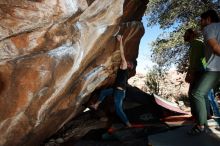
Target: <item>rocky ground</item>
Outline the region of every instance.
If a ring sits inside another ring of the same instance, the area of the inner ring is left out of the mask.
[[[100,107],[98,111],[94,111],[88,109],[83,113],[72,120],[61,129],[54,135],[46,140],[41,146],[107,146],[144,146],[152,144],[158,146],[180,146],[176,144],[179,142],[173,142],[174,139],[168,137],[176,136],[177,141],[181,139],[181,135],[186,140],[185,145],[193,146],[194,140],[193,138],[187,138],[186,133],[186,129],[193,125],[190,115],[182,115],[168,110],[163,108],[156,104],[152,95],[146,93],[135,87],[129,86],[127,92],[126,99],[124,103],[125,111],[131,123],[136,126],[132,128],[125,128],[121,122],[116,116],[113,109],[109,114],[103,109],[108,103],[104,103]],[[215,145],[218,140],[220,136],[219,131],[215,129],[216,123],[212,121],[210,126],[214,134],[214,141],[212,137],[205,138]],[[199,141],[198,137],[195,141]]]
[[[126,100],[124,105],[125,111],[132,124],[137,126],[132,128],[127,129],[115,115],[114,111],[107,115],[108,121],[102,117],[106,117],[106,113],[103,112],[102,107],[105,105],[101,105],[99,111],[88,110],[83,113],[75,118],[67,124],[54,135],[45,141],[44,146],[55,146],[59,145],[66,146],[72,145],[81,146],[93,145],[102,146],[107,146],[115,145],[113,146],[122,145],[131,146],[135,144],[136,146],[140,145],[140,146],[148,144],[148,135],[150,134],[157,133],[161,131],[168,130],[168,125],[160,121],[160,117],[162,117],[167,114],[171,114],[168,111],[164,110],[155,103],[152,96],[143,92],[137,88],[129,87]],[[116,131],[109,133],[109,129],[121,129]]]

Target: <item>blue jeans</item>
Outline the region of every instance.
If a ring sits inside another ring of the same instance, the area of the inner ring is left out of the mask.
[[[208,98],[212,109],[213,110],[213,114],[216,116],[220,117],[220,113],[217,101],[216,102],[215,97],[213,89],[211,89],[208,94]]]
[[[100,95],[98,100],[101,102],[105,99],[106,95],[107,96],[113,95],[114,97],[114,101],[116,113],[122,121],[123,121],[126,125],[129,121],[123,110],[122,105],[123,105],[123,101],[125,97],[125,90],[114,89],[112,88],[109,88],[101,90]]]

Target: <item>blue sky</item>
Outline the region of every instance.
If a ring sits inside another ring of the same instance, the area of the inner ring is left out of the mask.
[[[147,27],[147,20],[145,15],[144,17],[143,15],[142,20],[144,26],[145,32],[142,38],[141,39],[139,47],[139,54],[137,60],[137,65],[136,72],[139,73],[146,74],[149,69],[151,69],[154,64],[151,60],[151,53],[152,55],[151,49],[151,45],[152,41],[156,40],[156,39],[160,34],[165,33],[167,34],[168,33],[174,30],[174,29],[178,24],[179,23],[175,23],[171,28],[168,28],[165,30],[160,29],[160,27],[159,25],[155,25],[152,27]],[[176,69],[175,66],[172,66],[171,69]]]
[[[138,64],[136,70],[139,73],[144,73],[144,74],[153,66],[153,62],[151,60],[151,48],[150,43],[156,39],[162,32],[162,31],[159,27],[159,25],[156,25],[152,27],[147,27],[147,22],[146,17],[145,15],[142,19],[143,25],[144,25],[145,33],[142,38],[139,47],[139,54],[137,60]]]

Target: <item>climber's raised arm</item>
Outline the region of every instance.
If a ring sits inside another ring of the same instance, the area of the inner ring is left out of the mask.
[[[117,35],[117,40],[119,41],[119,45],[121,57],[121,60],[120,69],[124,69],[123,70],[127,69],[127,63],[124,53],[124,48],[123,44],[122,37],[121,35]]]

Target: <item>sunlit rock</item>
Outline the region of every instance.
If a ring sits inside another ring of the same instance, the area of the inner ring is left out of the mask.
[[[114,35],[118,32],[124,35],[125,49],[125,55],[128,60],[135,61],[138,55],[138,48],[140,39],[144,31],[142,23],[140,21],[146,6],[147,1],[115,0],[18,0],[0,0],[0,146],[14,146],[23,145],[30,146],[39,145],[46,138],[50,136],[58,130],[67,122],[83,110],[82,104],[88,101],[90,94],[98,88],[110,85],[114,82],[116,70],[120,62],[120,55],[117,42]]]

